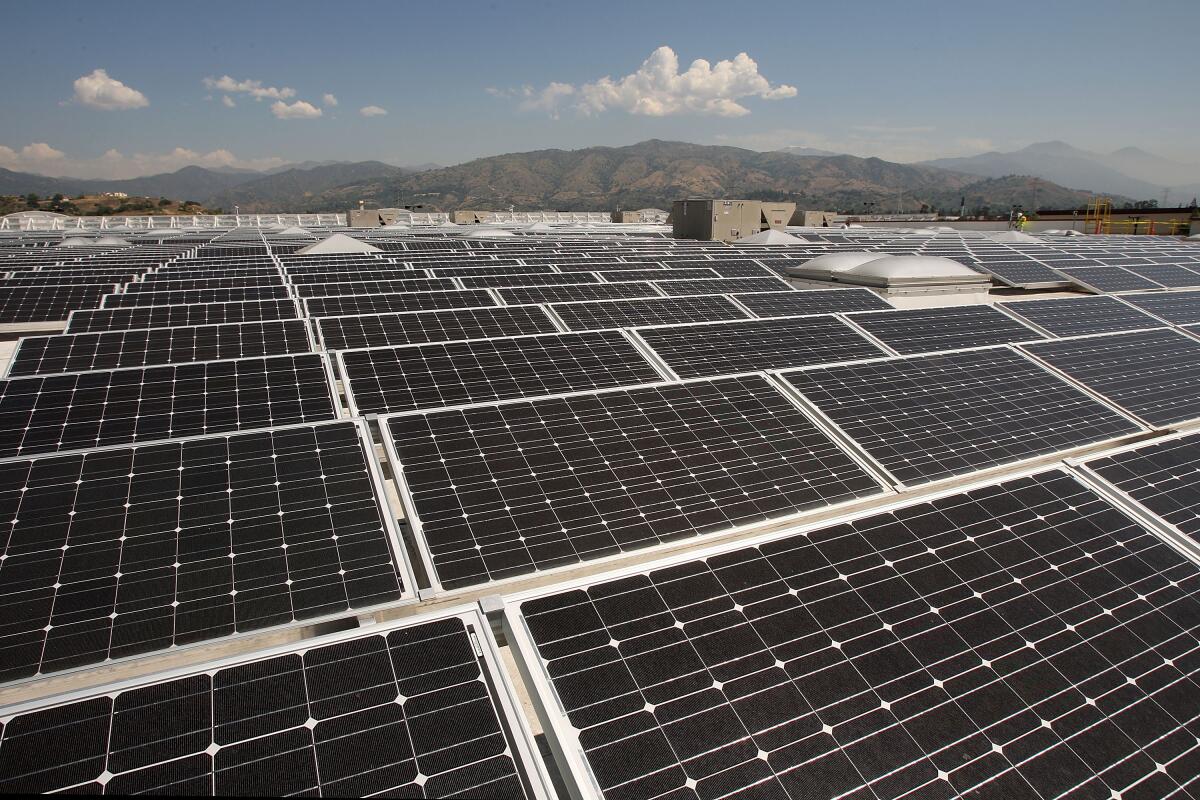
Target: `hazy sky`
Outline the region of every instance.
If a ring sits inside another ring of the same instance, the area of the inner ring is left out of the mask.
[[[1102,152],[1129,145],[1194,163],[1200,118],[1193,85],[1200,12],[1198,0],[1165,0],[1147,11],[1127,2],[938,3],[924,2],[789,3],[551,2],[308,2],[304,0],[183,3],[60,1],[51,10],[32,2],[5,3],[0,96],[0,166],[33,172],[120,177],[175,169],[187,163],[257,167],[301,160],[382,160],[397,164],[452,163],[501,152],[630,144],[650,137],[761,148],[803,145],[903,161],[1011,149],[1053,138]]]

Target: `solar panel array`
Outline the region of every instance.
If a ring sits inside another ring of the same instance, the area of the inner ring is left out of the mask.
[[[1083,237],[1000,243],[981,234],[918,236],[874,229],[801,231],[801,243],[769,248],[671,240],[655,229],[616,225],[524,231],[489,239],[436,228],[339,231],[377,248],[367,253],[301,252],[334,231],[211,230],[172,237],[132,230],[121,247],[59,247],[64,232],[0,232],[0,323],[22,335],[0,388],[0,573],[6,596],[0,608],[0,789],[27,791],[552,797],[546,771],[485,617],[475,606],[323,636],[431,596],[506,593],[506,637],[567,789],[580,797],[921,796],[1186,796],[1195,790],[1197,579],[1197,437],[1159,433],[1200,419],[1200,313],[1200,250],[1156,237]],[[1008,286],[1079,287],[1117,295],[900,311],[874,290],[796,286],[776,276],[824,252],[946,255]],[[203,663],[197,643],[243,653]]]

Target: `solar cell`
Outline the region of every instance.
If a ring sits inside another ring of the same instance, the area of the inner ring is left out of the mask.
[[[302,353],[312,350],[307,324],[303,319],[226,324],[22,338],[10,362],[7,377],[147,366],[163,364]]]
[[[1006,346],[986,349],[890,359],[839,366],[809,368],[782,373],[783,377],[902,484],[920,484],[1063,451],[1137,432],[1141,429],[1130,420]]]
[[[91,308],[101,305],[102,299],[117,288],[112,284],[65,285],[11,287],[0,289],[0,324],[24,322],[56,321],[67,319],[71,311],[80,308]]]
[[[1190,434],[1151,442],[1086,461],[1083,466],[1095,476],[1147,510],[1150,514],[1193,541],[1200,543],[1200,434]]]
[[[1173,324],[1181,325],[1195,323],[1200,323],[1200,292],[1167,292],[1161,293],[1123,295],[1122,300]]]
[[[638,328],[635,332],[680,378],[712,376],[874,358],[887,354],[840,319],[832,316],[805,316],[742,321],[703,323],[665,327]]]
[[[1162,288],[1159,284],[1128,271],[1120,267],[1096,267],[1092,268],[1060,269],[1059,271],[1084,288],[1100,293],[1109,292],[1118,292]]]
[[[1164,329],[1111,334],[1023,345],[1026,350],[1126,411],[1155,426],[1163,426],[1200,417],[1200,340],[1173,329]]]
[[[636,572],[509,599],[505,627],[525,667],[536,676],[544,723],[566,756],[562,770],[587,796],[636,800],[653,798],[1182,797],[1193,777],[1196,631],[1200,569],[1062,471],[1050,471],[904,506],[889,512]]]
[[[101,331],[248,322],[296,318],[299,314],[295,301],[291,299],[139,307],[116,309],[79,310],[71,313],[64,332],[70,334]]]
[[[308,317],[340,316],[362,314],[394,313],[413,311],[493,306],[498,305],[497,299],[486,290],[457,290],[453,291],[440,291],[366,295],[353,295],[307,298],[302,301]]]
[[[101,307],[106,309],[125,308],[135,306],[181,305],[258,300],[285,299],[291,297],[287,286],[266,286],[261,287],[164,291],[153,291],[130,294],[108,294],[103,297]]]
[[[281,795],[531,798],[549,797],[525,724],[520,722],[492,645],[474,648],[487,637],[487,623],[475,613],[464,613],[388,623],[368,632],[325,636],[305,644],[212,663],[205,670],[150,678],[86,693],[64,702],[27,704],[19,709],[0,741],[0,786],[8,791],[35,792],[249,796],[260,792]],[[36,769],[25,760],[35,753]]]
[[[564,302],[586,300],[623,299],[661,296],[649,282],[615,282],[612,283],[550,286],[501,288],[496,290],[505,303],[512,304]]]
[[[17,378],[0,381],[0,458],[66,450],[90,448],[329,419],[339,416],[325,357],[318,354],[293,355]]]
[[[700,296],[563,303],[553,304],[548,307],[571,330],[594,330],[608,328],[734,319],[744,319],[748,316],[724,296]]]
[[[1200,273],[1191,269],[1172,264],[1159,264],[1142,266],[1128,265],[1125,269],[1148,280],[1169,288],[1183,288],[1200,286]]]
[[[338,357],[349,401],[356,414],[376,414],[433,408],[660,381],[663,376],[644,358],[633,343],[620,330],[559,334],[551,334],[357,350],[339,351]]]
[[[732,295],[733,299],[759,317],[770,317],[875,310],[890,310],[894,307],[869,289],[861,288],[823,290],[801,290],[784,293],[777,292],[741,293]]]
[[[359,423],[337,422],[7,461],[0,465],[0,502],[9,513],[0,576],[12,601],[0,606],[0,680],[13,680],[220,637],[394,602],[412,594],[411,579],[396,565],[404,560],[377,477],[368,461],[369,440]],[[9,777],[19,765],[7,761]]]
[[[855,313],[846,317],[897,352],[903,355],[1011,343],[1045,338],[1041,334],[996,309],[986,305],[974,305]]]
[[[654,285],[665,294],[671,296],[740,293],[793,291],[792,287],[783,281],[776,278],[714,278],[712,279],[677,280],[655,280]]]
[[[387,314],[319,318],[318,330],[326,350],[356,349],[377,346],[415,344],[429,342],[489,338],[554,332],[558,329],[539,306],[510,306]]]
[[[705,533],[728,530],[880,493],[882,487],[760,374],[476,406],[459,410],[391,416],[382,421],[393,467],[402,483],[408,518],[428,550],[429,570],[442,588],[451,589],[556,567]]]
[[[1157,327],[1161,325],[1160,321],[1129,306],[1114,297],[1102,296],[1021,301],[998,304],[1001,308],[1030,322],[1056,336],[1060,337]]]
[[[403,279],[371,281],[340,280],[335,283],[311,284],[298,284],[294,286],[297,296],[303,298],[336,296],[343,295],[358,295],[453,290],[458,288],[452,279],[416,279]]]

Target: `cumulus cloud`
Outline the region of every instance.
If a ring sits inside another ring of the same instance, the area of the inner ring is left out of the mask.
[[[294,97],[296,93],[294,89],[287,87],[280,88],[265,86],[258,80],[237,80],[226,74],[219,78],[206,77],[202,80],[206,88],[231,94],[245,94],[259,101],[266,99],[282,100]]]
[[[101,110],[125,110],[141,108],[149,105],[149,101],[143,93],[109,76],[105,70],[97,68],[92,73],[82,76],[74,81],[74,100],[90,108]]]
[[[373,117],[387,115],[387,110],[381,107],[374,105],[369,105],[360,109],[359,114],[364,117]]]
[[[229,167],[244,169],[263,170],[283,165],[285,161],[280,157],[242,158],[225,149],[202,152],[179,146],[162,153],[137,153],[126,155],[113,148],[96,158],[73,157],[45,143],[32,143],[17,150],[0,144],[0,167],[51,176],[64,176],[107,179],[122,179],[174,171],[191,164],[210,168]]]
[[[234,108],[236,105],[235,101],[228,95],[222,96],[222,101],[223,105],[229,108]]]
[[[545,112],[555,117],[560,106],[570,100],[580,114],[591,115],[617,109],[632,114],[658,117],[686,114],[738,117],[751,113],[740,101],[751,97],[773,100],[795,97],[798,89],[786,84],[772,85],[759,71],[757,63],[746,53],[740,53],[731,60],[722,60],[713,64],[703,59],[696,59],[681,73],[678,55],[669,46],[661,46],[654,51],[635,72],[617,79],[607,76],[579,86],[554,81],[541,90],[525,86],[520,92],[492,88],[487,91],[496,97],[519,97],[521,110]]]
[[[273,115],[280,119],[311,119],[323,116],[323,111],[310,103],[298,100],[290,104],[278,101],[272,104],[271,109]]]
[[[323,104],[328,107],[334,107],[338,106],[338,101],[335,95],[331,93],[325,93],[323,96]]]

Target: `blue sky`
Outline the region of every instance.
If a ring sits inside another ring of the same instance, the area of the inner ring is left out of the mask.
[[[52,174],[89,174],[124,177],[195,163],[255,167],[304,160],[382,160],[397,164],[452,163],[501,152],[627,144],[654,137],[762,148],[803,145],[905,161],[1017,147],[1052,138],[1102,152],[1130,144],[1179,160],[1194,161],[1200,113],[1188,72],[1194,62],[1200,2],[1165,0],[1148,14],[1128,3],[803,3],[507,3],[309,2],[305,0],[191,4],[127,1],[119,5],[61,0],[51,15],[34,2],[4,7],[6,46],[0,54],[0,166]],[[647,59],[666,70],[662,47],[671,48],[684,72],[696,58],[713,65],[680,81],[636,74]],[[717,65],[746,52],[754,64]],[[387,112],[365,117],[369,105]]]

